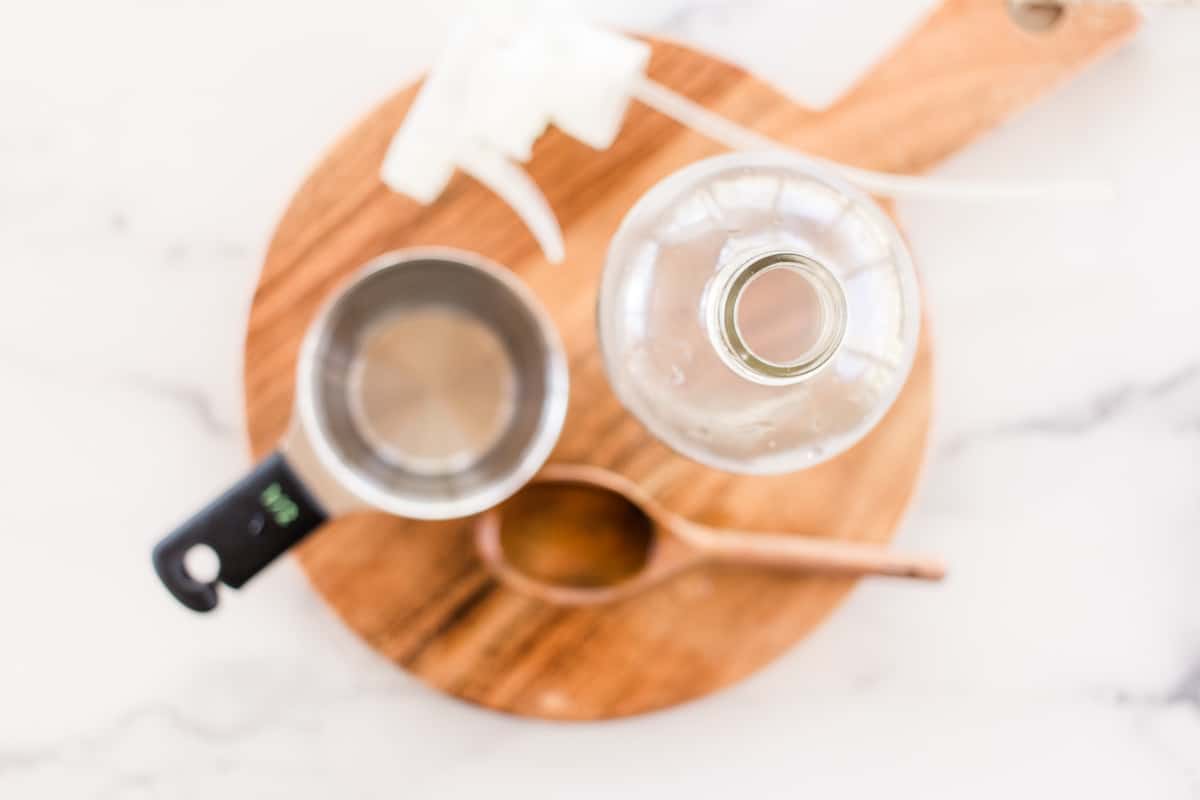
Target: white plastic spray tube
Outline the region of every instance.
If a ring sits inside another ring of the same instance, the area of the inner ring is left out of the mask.
[[[645,76],[651,48],[644,42],[549,11],[535,16],[533,3],[515,3],[473,15],[456,28],[390,145],[380,170],[382,180],[392,189],[427,205],[440,195],[458,168],[501,196],[523,220],[550,263],[560,263],[565,256],[562,231],[543,193],[519,164],[530,160],[534,143],[550,124],[596,149],[607,149],[618,135],[629,103],[635,99],[730,149],[790,151],[785,146],[717,114]],[[864,190],[878,195],[952,198],[956,200],[1028,199],[1047,196],[1112,194],[1106,183],[1093,181],[1008,183],[957,181],[877,172],[818,158]]]

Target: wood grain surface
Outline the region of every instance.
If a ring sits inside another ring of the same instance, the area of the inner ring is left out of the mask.
[[[888,542],[909,501],[919,473],[931,412],[931,327],[926,323],[912,376],[891,413],[861,444],[831,462],[799,474],[777,477],[739,477],[704,468],[671,453],[621,409],[608,387],[596,346],[593,304],[608,240],[633,202],[660,178],[720,148],[636,103],[615,146],[599,153],[552,130],[538,142],[528,171],[548,197],[566,235],[566,264],[550,266],[511,209],[475,182],[460,174],[438,202],[426,208],[388,191],[376,177],[380,162],[416,91],[410,86],[386,101],[344,135],[299,189],[275,231],[254,298],[245,351],[246,408],[252,450],[262,456],[278,441],[289,421],[299,343],[320,302],[357,267],[387,250],[418,245],[446,245],[477,251],[517,271],[547,306],[569,349],[572,382],[568,420],[552,460],[603,465],[635,480],[669,509],[710,525]],[[299,559],[317,591],[370,646],[433,687],[473,703],[521,715],[578,720],[615,717],[660,709],[709,693],[753,673],[793,645],[829,614],[854,584],[851,579],[783,576],[750,569],[703,568],[620,604],[569,610],[531,600],[498,585],[473,553],[469,522],[410,522],[372,513],[337,520],[299,547]],[[1051,33],[1029,34],[1010,24],[1002,0],[950,0],[839,102],[823,113],[808,112],[744,71],[681,46],[655,41],[650,76],[703,104],[790,145],[853,164],[897,172],[922,172],[1075,72],[1136,29],[1137,15],[1123,7],[1071,10]],[[892,592],[930,591],[907,582],[894,582]]]

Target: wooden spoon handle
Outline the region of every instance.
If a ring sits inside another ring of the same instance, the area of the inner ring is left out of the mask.
[[[716,561],[767,566],[794,570],[855,575],[883,575],[939,581],[945,574],[945,565],[937,559],[896,553],[878,545],[784,534],[758,534],[735,531],[716,530],[693,524],[677,528],[678,534],[706,556]]]

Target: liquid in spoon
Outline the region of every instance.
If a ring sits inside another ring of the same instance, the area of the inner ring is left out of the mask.
[[[615,585],[635,576],[647,565],[654,542],[654,523],[640,508],[616,492],[604,488],[572,483],[530,484],[500,508],[500,546],[507,563],[523,574],[542,583],[568,587],[589,588]]]

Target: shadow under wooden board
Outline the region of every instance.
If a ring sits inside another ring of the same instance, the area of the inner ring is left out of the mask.
[[[279,440],[289,419],[299,344],[320,303],[359,266],[385,251],[416,245],[445,245],[476,251],[512,268],[534,289],[559,327],[569,352],[572,385],[567,423],[551,460],[601,465],[634,479],[666,506],[697,521],[752,530],[774,530],[887,543],[915,490],[930,420],[932,355],[929,324],[925,325],[913,374],[892,411],[863,442],[837,459],[802,473],[775,477],[741,477],[707,469],[670,452],[624,412],[607,386],[595,339],[594,300],[607,244],[624,213],[655,181],[721,148],[639,104],[631,106],[622,134],[611,149],[599,153],[551,129],[538,143],[528,170],[548,198],[566,234],[566,263],[550,266],[512,210],[481,186],[460,174],[437,202],[426,208],[388,191],[376,177],[383,154],[416,91],[409,86],[374,110],[339,141],[298,191],[275,231],[253,302],[244,356],[247,417],[253,452],[261,457]],[[501,587],[484,569],[472,550],[469,521],[412,522],[373,513],[337,520],[298,548],[299,561],[319,593],[370,646],[435,688],[486,707],[522,715],[579,720],[634,715],[700,697],[751,674],[787,650],[827,616],[855,583],[847,578],[785,576],[747,569],[705,568],[621,603],[601,608],[567,609],[543,604]],[[654,41],[650,76],[695,100],[789,145],[852,164],[901,173],[922,172],[1105,52],[1136,29],[1137,15],[1122,6],[1069,11],[1051,33],[1029,34],[1010,23],[1002,0],[949,0],[836,105],[821,113],[807,111],[746,72],[683,46]],[[924,586],[896,584],[893,591],[930,591]]]

